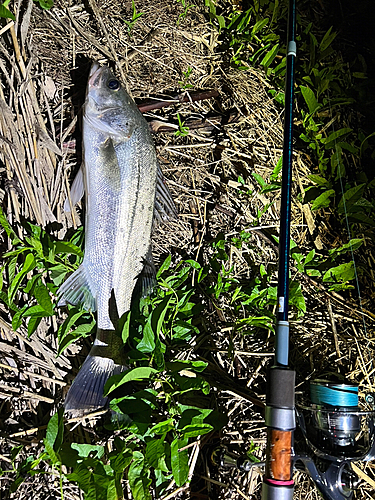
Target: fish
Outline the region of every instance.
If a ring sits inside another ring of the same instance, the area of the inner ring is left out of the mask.
[[[176,215],[176,208],[164,180],[157,158],[155,148],[148,124],[133,100],[108,66],[101,66],[95,61],[90,70],[83,112],[83,164],[72,184],[70,192],[70,201],[66,200],[64,207],[67,211],[81,199],[84,193],[86,205],[84,258],[79,268],[63,283],[58,291],[58,306],[81,304],[84,309],[97,313],[96,338],[90,351],[68,392],[64,404],[65,412],[76,417],[104,407],[109,402],[103,394],[104,386],[109,377],[128,369],[121,338],[115,334],[110,312],[110,299],[114,298],[119,317],[130,310],[133,293],[136,287],[144,294],[151,290],[155,281],[155,268],[152,257],[151,234],[155,224]]]

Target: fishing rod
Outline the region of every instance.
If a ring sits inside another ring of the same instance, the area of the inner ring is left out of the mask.
[[[295,33],[296,29],[296,0],[289,0],[288,27],[285,94],[285,105],[282,176],[280,220],[278,285],[278,308],[275,341],[275,355],[274,364],[269,371],[267,379],[265,422],[267,429],[267,439],[265,472],[262,489],[262,500],[292,500],[294,488],[293,473],[293,441],[296,424],[295,411],[295,372],[289,368],[289,324],[288,320],[289,286],[289,268],[291,205],[292,171],[293,139],[294,74],[296,51]]]
[[[294,75],[296,52],[296,0],[289,0],[287,56],[286,67],[284,134],[280,221],[278,281],[278,307],[275,340],[275,356],[273,365],[268,372],[265,415],[265,422],[267,429],[266,463],[251,463],[247,456],[239,456],[222,446],[214,449],[211,455],[212,462],[218,466],[250,471],[253,466],[265,466],[262,490],[262,500],[292,500],[294,490],[293,469],[301,470],[310,476],[325,500],[350,500],[359,484],[359,478],[352,466],[352,462],[373,460],[375,456],[375,394],[368,394],[365,401],[372,407],[370,411],[361,411],[358,401],[358,385],[346,381],[314,380],[310,382],[310,397],[302,399],[295,405],[295,371],[289,367],[289,324],[288,319],[291,204],[293,137]]]

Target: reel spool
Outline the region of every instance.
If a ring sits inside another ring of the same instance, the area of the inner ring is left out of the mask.
[[[297,405],[297,416],[300,427],[307,443],[317,456],[329,461],[339,461],[368,460],[372,458],[372,449],[374,445],[374,419],[375,413],[371,411],[361,411],[358,404],[358,385],[347,382],[333,382],[326,380],[315,380],[310,383],[310,403]]]

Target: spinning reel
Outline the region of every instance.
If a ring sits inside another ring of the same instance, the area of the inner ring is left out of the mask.
[[[358,401],[358,386],[350,383],[332,382],[325,380],[315,380],[310,383],[310,401],[302,401],[296,404],[297,430],[295,436],[296,455],[294,459],[295,468],[301,468],[311,476],[325,499],[330,500],[343,500],[352,498],[353,490],[359,485],[359,478],[352,469],[351,462],[358,461],[368,461],[375,458],[375,410],[364,411],[359,408]],[[367,403],[373,404],[374,400],[373,394],[369,394],[366,398]]]
[[[325,500],[350,500],[360,481],[357,475],[352,469],[351,462],[358,461],[369,461],[375,458],[375,410],[364,411],[359,408],[358,401],[358,386],[350,383],[332,382],[324,380],[316,380],[310,383],[310,398],[297,403],[296,408],[295,454],[293,458],[294,468],[305,472],[311,477]],[[245,471],[250,471],[253,466],[264,466],[264,463],[253,463],[245,456],[239,456],[224,447],[217,447],[211,453],[211,461],[217,466],[227,468],[235,468]],[[366,402],[374,407],[375,397],[369,393],[366,398]]]

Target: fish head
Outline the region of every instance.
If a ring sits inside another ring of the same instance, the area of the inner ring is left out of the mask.
[[[105,66],[100,67],[98,63],[94,63],[91,69],[88,82],[84,113],[84,118],[91,126],[100,131],[109,135],[116,141],[122,141],[130,139],[134,131],[139,111],[137,107],[121,83],[115,76],[109,67]]]

